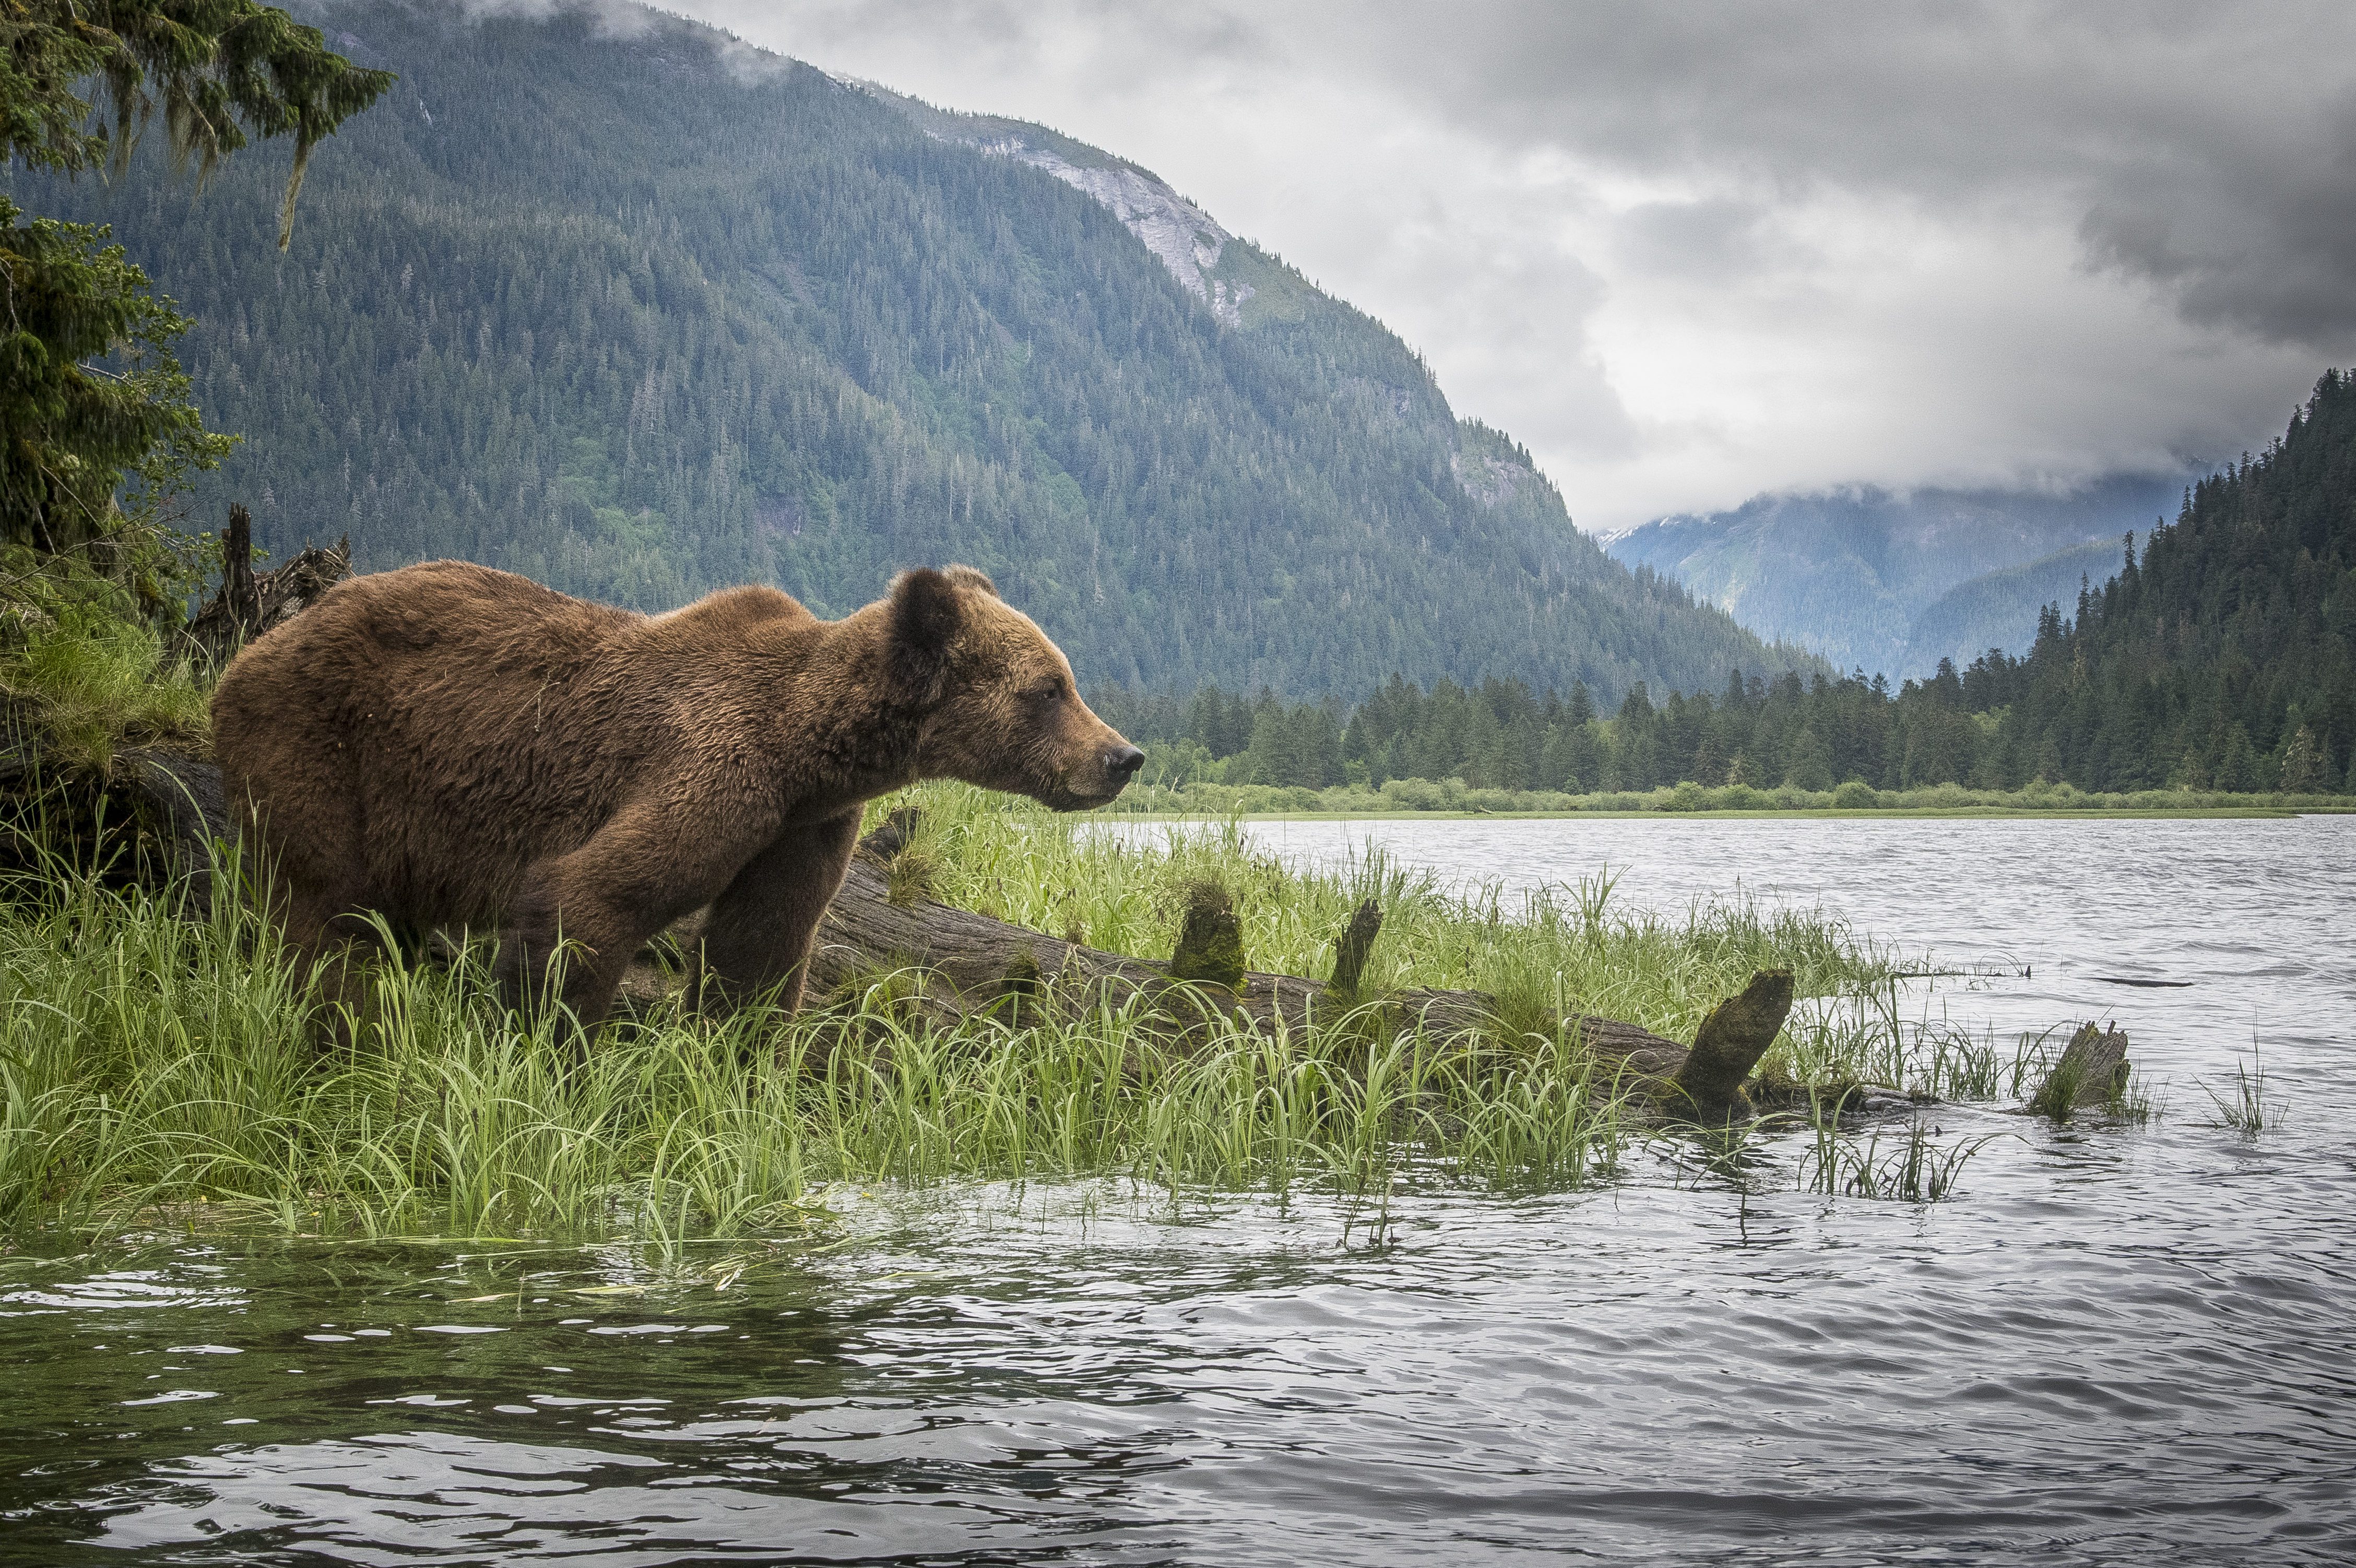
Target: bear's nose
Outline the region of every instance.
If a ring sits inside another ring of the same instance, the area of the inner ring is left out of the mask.
[[[1125,779],[1134,774],[1144,760],[1144,753],[1135,746],[1124,746],[1108,751],[1104,762],[1109,774]]]

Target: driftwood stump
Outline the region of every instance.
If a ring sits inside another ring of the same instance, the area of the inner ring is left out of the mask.
[[[1743,993],[1719,1003],[1700,1026],[1691,1051],[1673,1079],[1672,1107],[1699,1121],[1720,1122],[1748,1118],[1752,1109],[1743,1085],[1781,1029],[1793,1004],[1794,990],[1793,975],[1786,968],[1756,972]]]
[[[220,590],[202,605],[179,635],[182,652],[215,668],[225,667],[240,648],[300,612],[351,571],[348,535],[327,549],[308,546],[275,570],[257,574],[253,570],[250,514],[242,505],[232,505],[223,539],[223,579]]]
[[[2077,1030],[2029,1104],[2032,1112],[2062,1118],[2081,1106],[2108,1104],[2126,1090],[2131,1070],[2126,1032],[2089,1021]]]
[[[1364,969],[1383,921],[1383,913],[1376,901],[1369,900],[1360,903],[1337,940],[1334,967],[1326,984],[1327,994],[1345,1003],[1357,999]]]

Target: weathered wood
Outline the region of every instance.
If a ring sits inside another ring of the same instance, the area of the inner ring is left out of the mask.
[[[889,872],[873,853],[892,844],[880,832],[865,840],[820,928],[809,978],[813,995],[838,993],[890,972],[904,975],[901,1001],[939,1026],[1036,997],[1071,1015],[1104,1007],[1133,1007],[1173,1024],[1182,1035],[1216,1012],[1264,1029],[1301,1029],[1351,1010],[1322,983],[1301,976],[1245,970],[1235,986],[1214,988],[1173,977],[1169,965],[1088,947],[929,900],[895,904],[889,896]],[[1416,987],[1386,996],[1381,1008],[1392,1023],[1448,1041],[1495,1040],[1495,998],[1478,991]],[[1624,1021],[1581,1015],[1572,1019],[1583,1047],[1636,1084],[1665,1087],[1687,1061],[1687,1047]],[[647,976],[639,976],[636,988],[644,996]]]
[[[2077,1030],[2029,1102],[2029,1109],[2046,1115],[2063,1116],[2080,1106],[2107,1104],[2125,1091],[2131,1070],[2126,1032],[2089,1021]]]
[[[274,570],[256,574],[252,566],[251,520],[244,506],[232,506],[223,541],[223,580],[220,590],[203,604],[179,635],[180,653],[217,668],[224,667],[241,647],[299,613],[351,571],[348,536],[331,548],[307,547]]]
[[[231,833],[220,775],[216,765],[148,749],[125,749],[116,756],[116,786],[132,795],[144,815],[167,844],[173,870],[187,879],[192,892],[202,906],[209,909],[216,867],[216,842],[227,843]]]
[[[1383,921],[1383,912],[1377,901],[1367,899],[1357,907],[1337,941],[1334,966],[1325,987],[1330,996],[1345,1002],[1356,1000],[1365,967]]]
[[[1676,1094],[1668,1097],[1676,1108],[1697,1120],[1718,1122],[1747,1118],[1752,1110],[1743,1087],[1782,1028],[1794,1001],[1794,978],[1788,968],[1756,972],[1743,992],[1719,1004],[1700,1025],[1692,1049],[1672,1081]]]

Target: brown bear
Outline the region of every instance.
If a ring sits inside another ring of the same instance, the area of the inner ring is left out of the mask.
[[[1030,795],[1057,809],[1086,809],[1116,797],[1143,756],[1082,702],[1062,652],[980,571],[961,566],[902,572],[885,599],[830,623],[776,589],[740,586],[655,617],[576,600],[512,574],[454,560],[352,578],[241,652],[220,679],[212,705],[216,747],[230,803],[262,859],[273,911],[301,961],[328,960],[322,985],[347,1003],[351,941],[369,938],[372,912],[402,928],[500,930],[499,981],[511,1004],[534,1000],[562,942],[561,1001],[584,1026],[605,1017],[625,968],[649,936],[706,905],[696,995],[723,1007],[766,992],[792,1009],[818,921],[845,876],[864,801],[923,778],[947,777]]]

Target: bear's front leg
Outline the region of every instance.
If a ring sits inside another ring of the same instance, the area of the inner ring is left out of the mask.
[[[788,1012],[798,1009],[806,980],[809,955],[819,923],[843,880],[857,838],[861,812],[857,807],[819,823],[787,828],[776,841],[747,862],[712,905],[703,931],[693,994],[706,1011],[718,1014],[772,991],[776,1006]]]
[[[591,1028],[605,1019],[625,971],[646,941],[679,917],[720,897],[744,863],[748,848],[710,821],[686,820],[658,804],[625,809],[577,850],[533,867],[514,901],[501,944],[497,977],[509,1005],[530,1010],[552,999],[561,1003],[579,1028]],[[550,982],[561,974],[561,984],[552,998]]]

